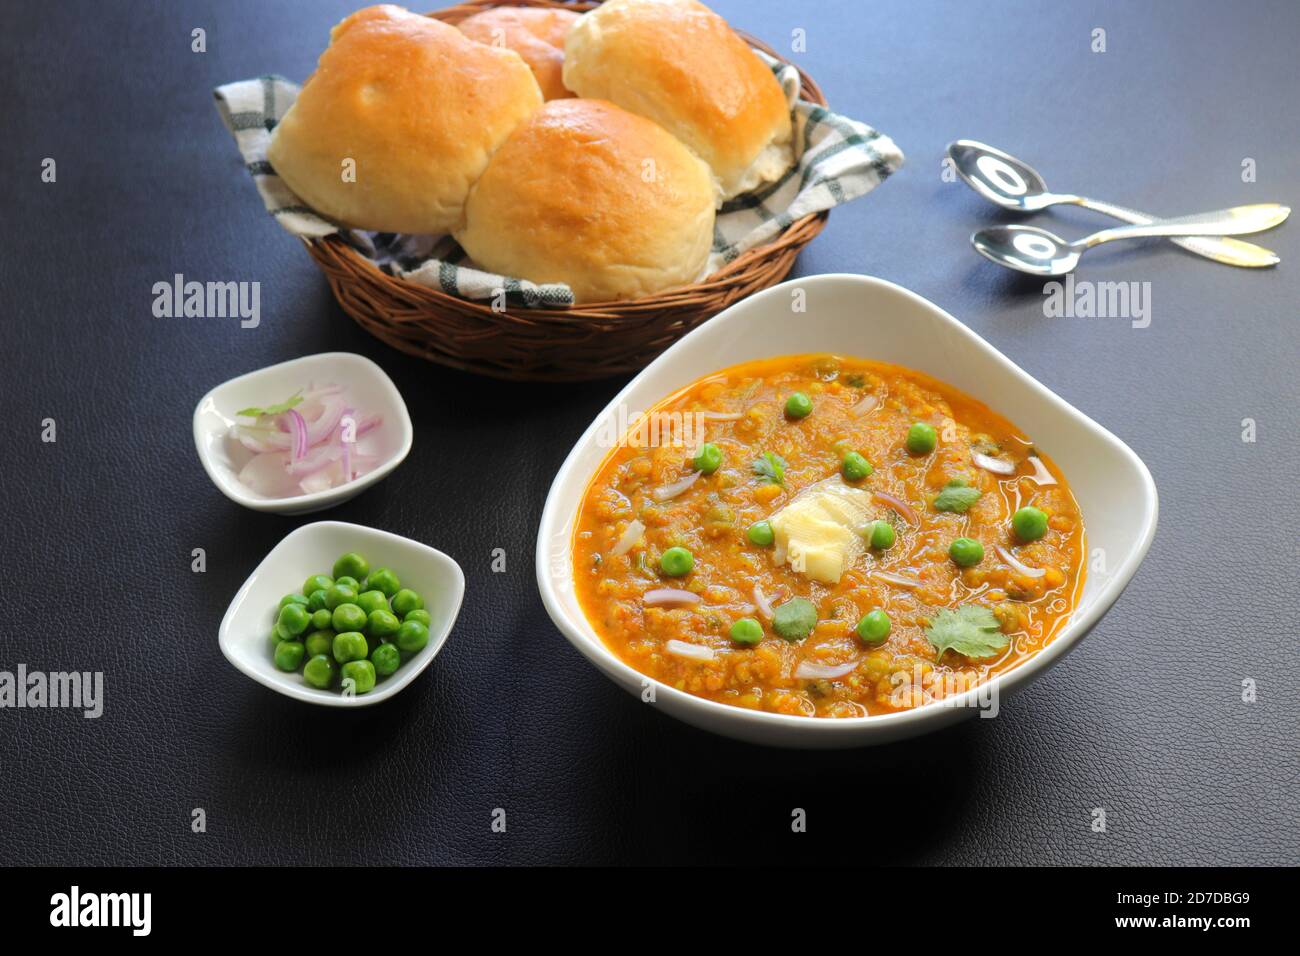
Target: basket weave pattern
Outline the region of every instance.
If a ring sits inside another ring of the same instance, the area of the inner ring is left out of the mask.
[[[674,288],[640,299],[553,309],[513,306],[505,311],[388,275],[336,235],[307,241],[308,250],[324,273],[339,304],[359,325],[394,348],[436,363],[497,378],[524,381],[574,381],[598,379],[637,371],[683,334],[745,296],[781,281],[788,273],[800,249],[821,231],[829,214],[825,211],[799,219],[770,242],[745,252],[700,283]],[[505,5],[565,8],[580,12],[596,7],[596,3],[564,3],[547,0],[474,0],[427,15],[454,24],[486,8]],[[814,81],[800,70],[801,98],[825,106],[826,100]],[[740,33],[747,42],[775,57],[779,55],[755,38]]]

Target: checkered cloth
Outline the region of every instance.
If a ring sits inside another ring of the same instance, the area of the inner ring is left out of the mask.
[[[509,304],[552,307],[574,304],[572,291],[564,284],[538,284],[477,270],[451,236],[402,235],[345,229],[309,209],[278,177],[266,158],[272,130],[296,98],[300,87],[279,76],[266,76],[220,86],[214,92],[219,113],[233,136],[268,211],[290,234],[310,238],[339,234],[387,273],[468,299],[489,300],[504,289]],[[867,194],[901,166],[904,157],[892,140],[868,126],[798,98],[798,70],[758,52],[779,79],[792,110],[797,162],[780,180],[728,201],[717,214],[713,246],[704,275],[709,275],[744,252],[770,240],[803,216],[825,210]]]

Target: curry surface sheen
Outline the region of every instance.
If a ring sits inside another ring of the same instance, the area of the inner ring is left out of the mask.
[[[910,709],[961,691],[1017,665],[1053,639],[1076,604],[1083,582],[1084,529],[1078,507],[1063,477],[1011,423],[950,387],[904,368],[833,356],[804,355],[744,363],[702,379],[655,406],[640,429],[635,421],[597,471],[583,498],[573,543],[577,595],[591,624],[612,651],[635,670],[689,693],[732,705],[787,714],[828,717],[864,716]],[[751,524],[769,519],[809,486],[839,476],[847,453],[858,452],[874,468],[868,476],[844,483],[871,492],[872,519],[889,522],[895,533],[892,546],[858,553],[835,584],[815,581],[746,536]],[[938,612],[970,605],[992,611],[1007,647],[988,656],[968,657],[949,649],[941,655],[926,631]],[[776,607],[797,596],[815,604],[818,623],[806,638],[789,641],[777,635],[763,605]],[[1047,529],[1040,539],[1025,543],[1012,530],[1012,514],[1027,505],[1045,512]],[[697,470],[692,460],[703,441],[722,452],[722,465],[670,498],[664,495]],[[937,510],[934,499],[952,483],[980,492],[965,512]],[[884,643],[868,643],[855,630],[862,617],[881,608],[892,626]],[[689,573],[673,578],[664,573],[659,559],[669,548],[686,548],[695,560]],[[972,538],[984,547],[981,561],[959,568],[948,551],[955,538]],[[931,424],[938,438],[933,452],[908,450],[908,430],[916,422]],[[731,639],[732,624],[750,617],[762,624],[762,638],[750,646]],[[797,391],[812,399],[812,412],[797,419],[787,413],[786,400]],[[784,463],[781,483],[755,462],[770,453]],[[1011,474],[997,474],[975,463],[979,454],[1012,469]],[[674,604],[658,604],[661,589],[673,589]]]

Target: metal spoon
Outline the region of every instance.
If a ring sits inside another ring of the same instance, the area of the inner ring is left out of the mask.
[[[1122,239],[1156,237],[1247,234],[1271,228],[1284,220],[1290,211],[1288,207],[1277,207],[1272,204],[1256,204],[1137,225],[1115,227],[1098,232],[1074,242],[1069,242],[1050,232],[1034,227],[1016,225],[993,227],[978,231],[971,236],[971,244],[985,257],[1003,266],[1038,276],[1057,276],[1072,272],[1084,251],[1102,243]]]
[[[1126,222],[1143,225],[1153,222],[1159,218],[1124,207],[1071,194],[1050,193],[1042,176],[1028,164],[1000,150],[974,140],[959,140],[948,145],[948,153],[957,172],[968,185],[985,198],[1003,208],[1023,212],[1035,212],[1055,204],[1070,204],[1084,207]],[[1232,239],[1220,239],[1198,236],[1171,240],[1188,251],[1230,265],[1255,268],[1276,265],[1281,259],[1269,249]]]

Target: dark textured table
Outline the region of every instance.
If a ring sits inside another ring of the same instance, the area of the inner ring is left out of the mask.
[[[718,1],[720,12],[781,48],[802,28],[807,51],[796,55],[836,106],[895,137],[909,164],[867,199],[839,211],[798,261],[795,273],[864,272],[902,283],[950,311],[1058,393],[1128,442],[1149,465],[1161,493],[1161,522],[1148,560],[1109,616],[1062,665],[1004,706],[1002,716],[882,749],[808,754],[751,747],[708,736],[641,705],[591,668],[551,625],[537,595],[532,562],[535,525],[553,473],[576,437],[622,382],[553,387],[485,382],[400,355],[366,335],[342,313],[305,251],[266,216],[210,98],[215,84],[272,71],[302,79],[348,2],[86,3],[11,4],[0,38],[6,93],[0,120],[0,199],[6,238],[0,280],[5,332],[1,669],[104,671],[104,716],[57,710],[0,710],[0,852],[4,862],[207,863],[879,862],[884,863],[1294,863],[1300,860],[1297,641],[1297,307],[1300,248],[1294,223],[1260,239],[1286,260],[1272,271],[1231,270],[1154,241],[1090,252],[1081,279],[1150,282],[1151,322],[1045,316],[1041,283],[1021,280],[975,257],[965,241],[974,227],[1006,218],[940,173],[944,144],[957,137],[981,138],[1036,163],[1053,185],[1168,215],[1300,195],[1295,56],[1300,10],[1294,3],[795,3]],[[304,353],[350,349],[378,360],[403,392],[416,426],[414,451],[389,479],[323,517],[369,524],[434,544],[463,564],[468,590],[458,625],[434,666],[389,704],[346,713],[303,706],[251,682],[222,659],[215,635],[227,601],[269,548],[302,521],[244,511],[215,491],[196,460],[189,424],[196,399],[223,379]],[[179,272],[190,279],[261,282],[261,323],[153,317],[151,286]],[[1104,220],[1073,210],[1037,220],[1074,237]],[[807,810],[808,833],[791,833],[793,807]],[[206,28],[207,53],[191,53],[192,28]],[[191,549],[206,549],[207,572],[191,572]],[[41,182],[43,158],[56,159],[57,181]],[[505,573],[490,570],[492,549],[506,549]],[[507,832],[491,832],[496,807],[507,810]],[[56,420],[57,442],[41,441],[43,419]],[[191,832],[193,809],[205,809],[206,833]],[[1094,28],[1105,29],[1106,52],[1092,52]],[[1243,419],[1256,422],[1256,442],[1242,442]],[[1106,809],[1106,832],[1090,827],[1097,807]],[[1255,681],[1257,701],[1242,702],[1244,680]]]

